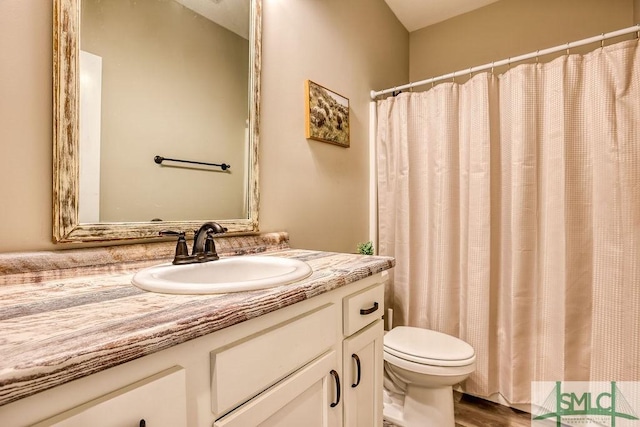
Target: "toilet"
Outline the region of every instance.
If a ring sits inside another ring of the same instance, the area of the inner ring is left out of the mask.
[[[473,347],[464,341],[446,334],[421,328],[401,326],[394,328],[384,335],[384,388],[383,411],[384,419],[400,427],[454,427],[453,386],[465,380],[475,369],[476,356]]]

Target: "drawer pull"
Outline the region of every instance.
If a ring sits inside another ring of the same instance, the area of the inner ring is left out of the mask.
[[[355,360],[357,368],[357,378],[355,383],[350,386],[353,388],[357,387],[360,383],[361,379],[361,363],[359,358],[357,354],[352,354],[352,359]]]
[[[330,404],[330,407],[335,407],[339,404],[341,396],[340,385],[340,381],[338,373],[334,370],[329,371],[333,377],[336,384],[336,388],[337,392],[336,397],[336,401]]]
[[[365,309],[360,309],[360,315],[368,315],[377,311],[379,306],[377,302],[374,302],[373,306],[371,308]]]

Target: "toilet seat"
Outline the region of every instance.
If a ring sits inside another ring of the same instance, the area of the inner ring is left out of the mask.
[[[392,329],[384,336],[384,352],[399,359],[421,365],[444,367],[462,367],[474,364],[476,358],[474,348],[467,343],[455,337],[435,331],[412,327],[401,326]]]

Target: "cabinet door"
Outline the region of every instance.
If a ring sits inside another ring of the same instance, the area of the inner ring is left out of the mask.
[[[62,427],[96,427],[127,426],[136,427],[143,425],[150,427],[186,427],[186,394],[185,371],[182,367],[174,367],[82,405],[39,423],[32,427],[43,427],[47,426]]]
[[[287,321],[251,337],[218,349],[210,353],[211,367],[211,408],[217,419],[306,365],[329,350],[339,341],[338,332],[339,310],[336,304],[326,304],[319,308]]]
[[[276,426],[281,427],[342,427],[342,408],[340,384],[336,378],[339,374],[339,366],[337,353],[332,350],[299,370],[214,423],[214,427],[251,427],[255,426],[266,427]]]
[[[344,382],[343,388],[344,392],[344,425],[350,427],[363,427],[382,426],[382,384],[383,362],[383,320],[378,320],[370,326],[358,333],[344,340],[343,350]]]

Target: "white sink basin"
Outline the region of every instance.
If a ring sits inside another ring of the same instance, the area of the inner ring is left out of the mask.
[[[142,270],[135,274],[132,280],[133,285],[145,290],[162,293],[179,294],[210,294],[245,291],[269,288],[291,283],[308,277],[312,272],[310,266],[304,262],[294,259],[265,256],[236,256],[208,262],[182,265],[162,264]]]

